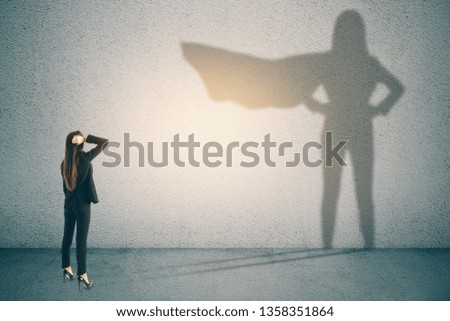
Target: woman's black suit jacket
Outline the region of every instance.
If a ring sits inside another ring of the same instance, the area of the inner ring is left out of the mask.
[[[80,151],[78,155],[78,164],[77,171],[78,173],[76,187],[72,192],[67,189],[63,179],[63,188],[65,196],[64,208],[85,204],[98,203],[98,199],[93,176],[93,168],[91,162],[95,157],[99,155],[108,143],[108,139],[97,137],[89,134],[86,139],[87,143],[97,144],[97,146],[89,151],[88,152]],[[62,164],[61,166],[61,174],[62,172]]]

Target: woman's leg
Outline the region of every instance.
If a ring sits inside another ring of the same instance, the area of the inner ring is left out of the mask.
[[[322,148],[323,172],[323,188],[321,212],[322,235],[323,245],[324,248],[331,248],[335,229],[337,206],[340,193],[342,172],[343,168],[336,161],[332,162],[331,166],[326,166],[325,159],[326,161],[326,148]],[[328,143],[334,146],[332,141],[327,143],[326,132],[332,132],[335,144],[340,140],[348,140],[346,138],[345,131],[343,134],[341,128],[335,124],[331,125],[326,123],[324,127],[322,142],[323,146],[327,146]],[[343,149],[341,153],[342,157],[344,157],[346,153],[346,149]]]
[[[322,232],[323,248],[331,248],[334,233],[336,216],[336,209],[340,192],[340,184],[342,169],[339,165],[335,164],[334,163],[333,167],[323,167],[323,180],[324,188],[323,186],[322,205]]]
[[[87,240],[91,214],[90,209],[90,204],[83,204],[78,207],[78,211],[77,216],[78,219],[77,224],[77,234],[76,238],[77,250],[77,254],[78,270],[77,274],[80,276],[86,273],[86,268],[87,246]]]
[[[364,141],[360,141],[356,143],[351,154],[353,165],[353,170],[355,182],[355,187],[360,218],[360,229],[363,236],[365,248],[374,248],[374,243],[375,225],[374,214],[373,191],[372,192],[373,180],[373,146],[371,133],[367,134],[368,139]]]
[[[62,268],[70,267],[70,248],[72,243],[75,225],[76,221],[76,217],[74,212],[72,208],[66,208],[64,211],[64,234],[63,238],[61,251],[62,257]]]

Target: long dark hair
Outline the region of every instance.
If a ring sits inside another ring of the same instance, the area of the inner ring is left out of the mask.
[[[76,145],[72,143],[72,140],[75,135],[82,135],[81,131],[75,131],[68,134],[66,138],[65,149],[65,154],[64,159],[62,163],[62,173],[64,182],[66,187],[69,191],[73,191],[76,187],[77,178],[78,174],[77,170],[78,160],[78,152],[82,150],[84,144]]]

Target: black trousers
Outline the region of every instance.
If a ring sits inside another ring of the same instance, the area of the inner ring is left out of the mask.
[[[75,206],[71,206],[64,209],[64,216],[65,220],[64,225],[64,234],[62,244],[62,268],[70,266],[70,249],[76,224],[77,227],[76,236],[76,250],[78,269],[77,274],[80,275],[86,273],[87,242],[88,231],[90,223],[91,213],[90,202],[85,204],[79,204]]]

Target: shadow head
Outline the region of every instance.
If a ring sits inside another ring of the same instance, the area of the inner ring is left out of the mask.
[[[366,41],[366,34],[364,22],[360,14],[354,10],[348,10],[340,14],[336,22],[334,30],[332,46],[332,51],[339,54],[351,57],[352,56],[358,56],[367,55],[368,53]]]

